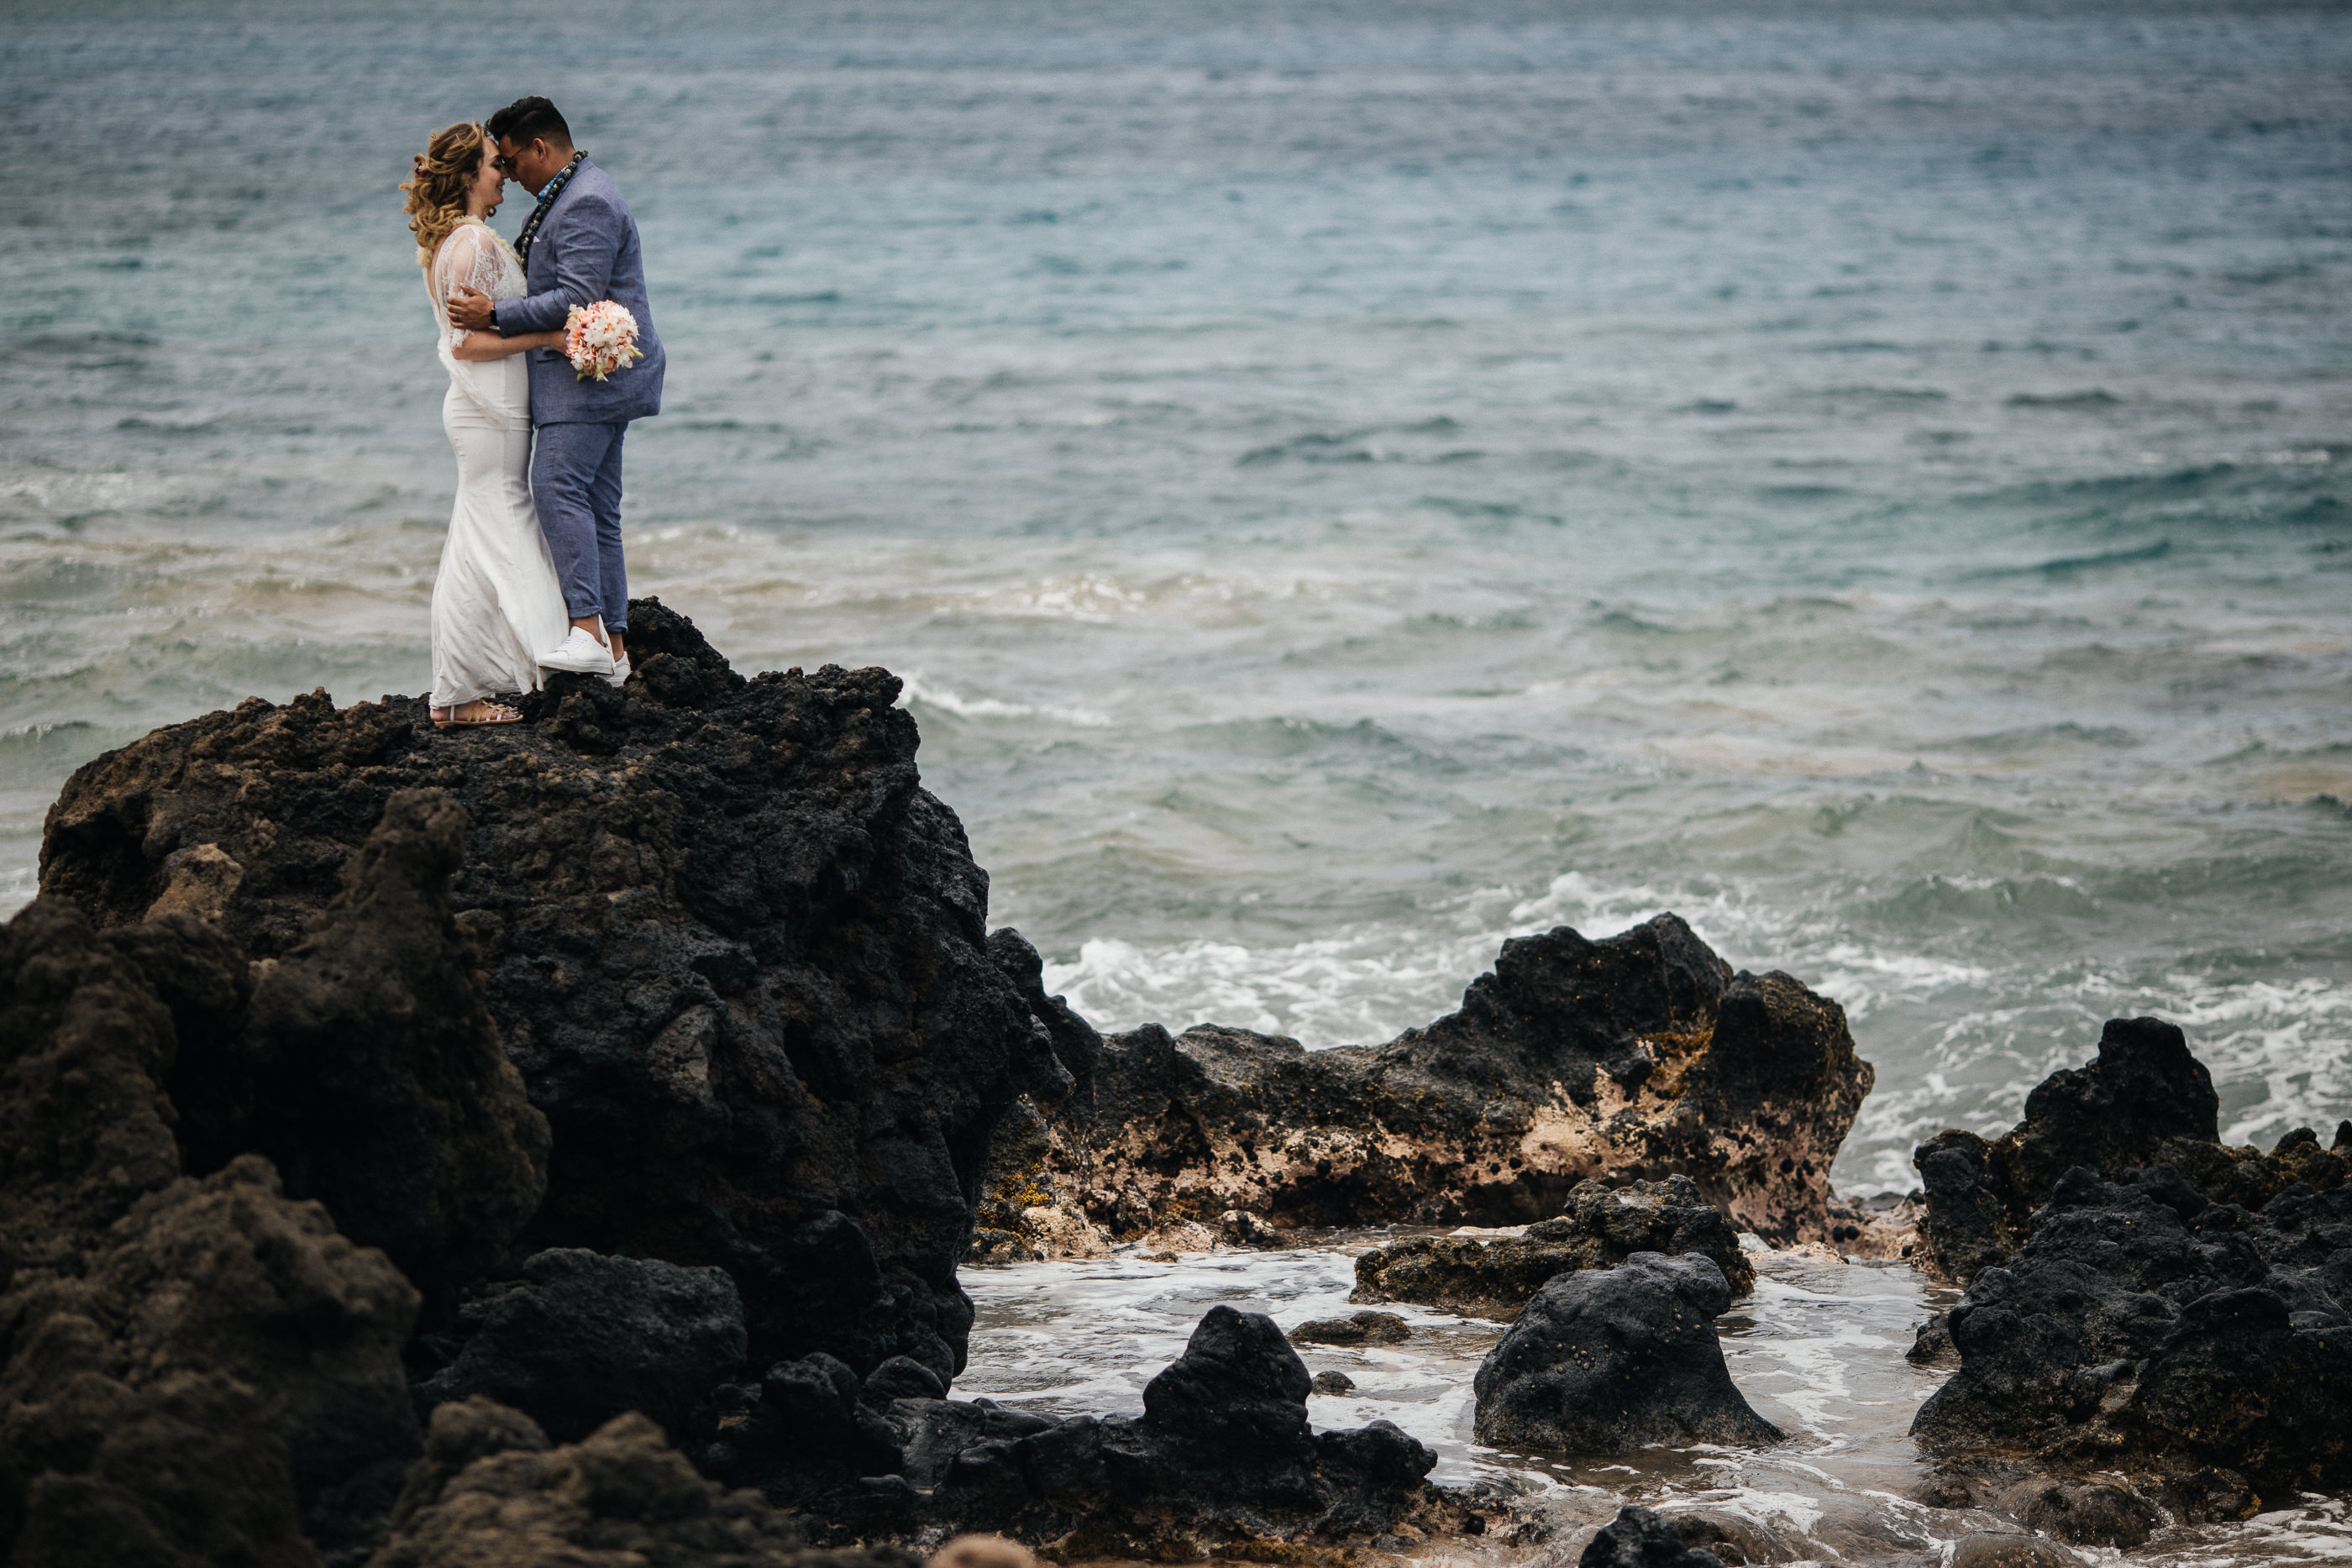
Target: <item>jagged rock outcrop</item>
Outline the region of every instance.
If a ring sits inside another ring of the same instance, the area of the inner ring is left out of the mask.
[[[610,1257],[581,1249],[557,1248],[532,1256],[513,1278],[486,1281],[469,1290],[452,1332],[426,1337],[422,1352],[446,1361],[417,1387],[417,1399],[427,1406],[477,1396],[521,1410],[558,1441],[578,1441],[624,1412],[645,1414],[674,1436],[681,1432],[698,1400],[742,1364],[747,1341],[740,1299],[730,1278],[717,1268],[688,1269],[651,1260]]]
[[[268,1161],[247,1154],[203,1178],[182,1176],[165,1085],[184,1038],[236,1031],[246,996],[244,966],[215,933],[184,912],[100,936],[68,903],[41,898],[0,935],[0,1556],[26,1567],[106,1563],[316,1564],[318,1550],[361,1543],[395,1490],[417,1434],[398,1353],[416,1312],[418,1295],[381,1252],[352,1245],[319,1204],[287,1198]]]
[[[1912,1431],[1937,1453],[2021,1456],[2048,1467],[2135,1468],[2179,1477],[2220,1470],[2242,1478],[2265,1497],[2352,1485],[2352,1316],[2340,1304],[2352,1297],[2352,1187],[2289,1186],[2257,1212],[2206,1198],[2174,1166],[2161,1166],[2109,1184],[2085,1166],[2066,1172],[2032,1221],[2030,1239],[2003,1264],[1982,1269],[1947,1318],[1960,1369],[1921,1406]],[[2227,1495],[2227,1482],[2188,1489]]]
[[[1558,1213],[1578,1181],[1608,1173],[1634,1177],[1685,1174],[1738,1226],[1780,1241],[1825,1233],[1829,1166],[1872,1080],[1871,1068],[1856,1058],[1841,1009],[1784,975],[1737,975],[1670,914],[1599,943],[1565,927],[1506,943],[1493,970],[1470,985],[1460,1010],[1384,1045],[1306,1052],[1296,1041],[1205,1024],[1173,1037],[1155,1025],[1106,1039],[1092,1074],[1059,1108],[1045,1110],[1048,1146],[1014,1163],[1029,1187],[1120,1240],[1238,1211],[1277,1225],[1529,1223]],[[1018,1232],[1009,1201],[998,1228]]]
[[[1735,1297],[1753,1291],[1755,1274],[1731,1225],[1686,1176],[1675,1176],[1663,1182],[1637,1182],[1613,1189],[1590,1180],[1571,1192],[1566,1213],[1530,1227],[1516,1238],[1488,1241],[1471,1237],[1423,1237],[1390,1242],[1356,1259],[1354,1302],[1406,1301],[1509,1322],[1545,1281],[1564,1271],[1613,1267],[1637,1252],[1704,1255],[1718,1265]]]
[[[390,1541],[370,1561],[370,1568],[497,1568],[560,1563],[625,1563],[651,1568],[919,1568],[919,1558],[887,1545],[853,1552],[808,1552],[794,1521],[750,1491],[730,1491],[703,1479],[642,1415],[617,1416],[575,1445],[556,1448],[528,1417],[487,1399],[468,1398],[436,1409],[425,1449],[392,1516]]]
[[[1476,1373],[1475,1430],[1479,1442],[1519,1450],[1576,1455],[1622,1455],[1653,1444],[1755,1445],[1777,1441],[1782,1435],[1750,1408],[1729,1376],[1713,1322],[1732,1300],[1720,1269],[1704,1256],[1638,1253],[1616,1267],[1565,1272],[1540,1287]]]
[[[271,1158],[295,1196],[324,1202],[346,1236],[385,1251],[429,1298],[446,1301],[457,1285],[495,1267],[536,1210],[545,1186],[550,1133],[504,1051],[474,974],[475,959],[453,916],[448,883],[464,860],[467,814],[445,789],[396,789],[339,874],[339,890],[292,948],[262,963],[240,1030],[203,1033],[184,1041],[169,1084],[191,1168],[209,1171],[248,1151]]]
[[[2108,1020],[2102,1032],[2096,1057],[2083,1068],[2055,1071],[2028,1096],[2025,1119],[1997,1141],[1955,1128],[1921,1144],[1913,1157],[1924,1187],[1917,1261],[1931,1271],[1961,1285],[2015,1251],[2030,1232],[2033,1212],[2049,1200],[2062,1174],[2080,1165],[2112,1181],[2129,1170],[2170,1164],[2207,1197],[2255,1210],[2296,1182],[2325,1191],[2352,1179],[2352,1123],[2338,1134],[2336,1150],[2323,1150],[2309,1128],[2289,1134],[2270,1155],[2218,1142],[2218,1097],[2207,1069],[2193,1056],[2179,1028],[2155,1018]]]
[[[159,731],[79,770],[51,811],[43,849],[43,887],[108,927],[135,923],[160,902],[198,909],[265,972],[253,1009],[270,1021],[247,1076],[257,1097],[203,1111],[215,1155],[237,1143],[290,1139],[287,1180],[299,1193],[347,1166],[357,1176],[328,1200],[341,1213],[385,1198],[387,1247],[411,1214],[433,1215],[454,1249],[442,1274],[464,1274],[505,1219],[412,1202],[383,1150],[305,1133],[281,1113],[305,1094],[343,1116],[359,1068],[383,1059],[363,1017],[339,1015],[279,974],[366,972],[382,1001],[428,1010],[425,979],[436,964],[484,971],[482,998],[551,1134],[544,1195],[520,1240],[529,1249],[572,1248],[727,1270],[740,1292],[753,1364],[824,1352],[861,1373],[906,1354],[949,1378],[961,1366],[971,1309],[956,1281],[994,1126],[1020,1095],[1048,1104],[1072,1082],[1057,1051],[1083,1061],[1087,1030],[1061,1012],[1034,1013],[1018,939],[989,944],[985,879],[952,813],[919,786],[914,721],[894,705],[899,683],[882,670],[738,675],[685,620],[649,600],[632,606],[633,676],[625,688],[559,675],[515,727],[435,731],[407,698],[336,707],[321,692],[277,706],[259,700]],[[329,944],[310,924],[343,898],[345,871],[404,790],[444,789],[468,821],[452,896],[466,957],[402,915],[403,946]],[[402,1083],[403,1104],[429,1109],[440,1085]],[[437,1025],[464,1036],[462,1009]]]

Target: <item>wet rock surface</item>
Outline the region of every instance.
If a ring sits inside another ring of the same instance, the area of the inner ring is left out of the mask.
[[[1035,1189],[1117,1240],[1240,1211],[1276,1228],[1365,1223],[1525,1225],[1559,1213],[1577,1182],[1609,1171],[1634,1178],[1685,1173],[1736,1225],[1779,1241],[1827,1234],[1828,1167],[1872,1079],[1854,1053],[1841,1009],[1784,975],[1736,974],[1673,915],[1597,943],[1566,927],[1506,943],[1493,970],[1470,985],[1460,1010],[1386,1044],[1307,1052],[1289,1040],[1205,1024],[1174,1037],[1154,1025],[1106,1039],[1092,1074],[1060,1107],[1042,1111],[1051,1145],[1022,1166]]]
[[[2084,1560],[2057,1543],[2024,1532],[1974,1531],[1955,1543],[1948,1568],[2082,1568]]]
[[[1291,1330],[1288,1337],[1293,1343],[1343,1345],[1403,1343],[1412,1333],[1405,1320],[1397,1314],[1364,1310],[1343,1317],[1310,1320]]]
[[[438,733],[407,698],[337,708],[320,693],[277,707],[260,701],[164,729],[83,768],[50,812],[42,884],[104,926],[134,922],[180,883],[173,858],[206,846],[238,868],[195,889],[238,952],[284,971],[331,959],[421,995],[425,952],[318,954],[309,923],[337,898],[344,869],[403,790],[441,789],[468,823],[451,904],[468,956],[441,956],[442,970],[481,968],[481,998],[552,1137],[541,1198],[520,1239],[528,1249],[575,1248],[727,1270],[740,1292],[754,1364],[824,1350],[861,1373],[903,1353],[950,1376],[961,1367],[971,1310],[955,1282],[992,1132],[1017,1096],[1055,1097],[1071,1081],[1055,1051],[1084,1047],[1058,1015],[1041,1021],[985,931],[987,883],[952,813],[919,786],[914,727],[887,671],[785,672],[744,681],[683,618],[644,600],[632,612],[633,676],[625,688],[562,675],[524,704],[529,723]],[[326,1139],[286,1155],[291,1190],[335,1180],[337,1213],[378,1204],[400,1224],[423,1212],[462,1275],[512,1208],[479,1217],[396,1190],[420,1163]],[[326,1040],[331,1105],[374,1061],[341,1019],[294,996],[280,1058]],[[267,1097],[222,1107],[214,1149],[300,1135]],[[265,1091],[308,1096],[263,1061],[251,1074]]]
[[[1729,1376],[1713,1322],[1732,1300],[1721,1270],[1706,1257],[1640,1253],[1616,1267],[1561,1274],[1539,1289],[1476,1374],[1475,1429],[1479,1442],[1523,1451],[1569,1455],[1621,1455],[1654,1444],[1755,1445],[1777,1441],[1781,1434],[1749,1407]]]
[[[1613,1267],[1637,1252],[1701,1255],[1716,1261],[1736,1297],[1751,1291],[1756,1275],[1732,1226],[1687,1176],[1670,1176],[1662,1182],[1636,1182],[1613,1189],[1593,1180],[1581,1183],[1570,1193],[1566,1212],[1525,1229],[1519,1237],[1489,1241],[1469,1237],[1423,1237],[1391,1242],[1357,1259],[1356,1301],[1406,1301],[1508,1322],[1544,1283],[1563,1271]]]
[[[1589,1542],[1580,1556],[1578,1568],[1724,1568],[1723,1560],[1714,1553],[1687,1544],[1678,1527],[1645,1507],[1627,1506]]]

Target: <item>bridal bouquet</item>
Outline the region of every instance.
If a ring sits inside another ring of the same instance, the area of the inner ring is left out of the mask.
[[[572,306],[566,320],[565,351],[578,379],[604,381],[612,373],[644,357],[636,343],[638,326],[634,315],[625,307],[608,298],[585,307]]]

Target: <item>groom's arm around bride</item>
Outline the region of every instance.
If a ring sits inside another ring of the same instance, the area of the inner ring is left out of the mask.
[[[509,335],[562,329],[571,308],[611,298],[636,318],[641,360],[602,381],[579,379],[562,352],[545,349],[528,352],[532,423],[538,433],[532,462],[533,497],[575,630],[593,640],[625,631],[627,588],[619,523],[623,440],[628,422],[658,413],[666,360],[647,299],[639,235],[626,204],[610,176],[572,148],[568,125],[548,99],[526,97],[489,118],[487,130],[498,141],[501,169],[541,198],[515,246],[525,265],[526,293],[496,302],[470,292],[449,306],[452,324]],[[542,662],[557,668],[591,668],[576,654],[577,636]],[[625,659],[619,635],[593,651],[610,662]]]

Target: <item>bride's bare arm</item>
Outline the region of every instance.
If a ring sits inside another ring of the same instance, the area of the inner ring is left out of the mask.
[[[453,357],[460,361],[493,361],[532,349],[562,349],[566,334],[562,331],[532,333],[503,338],[491,331],[470,331],[463,334],[450,350]]]

